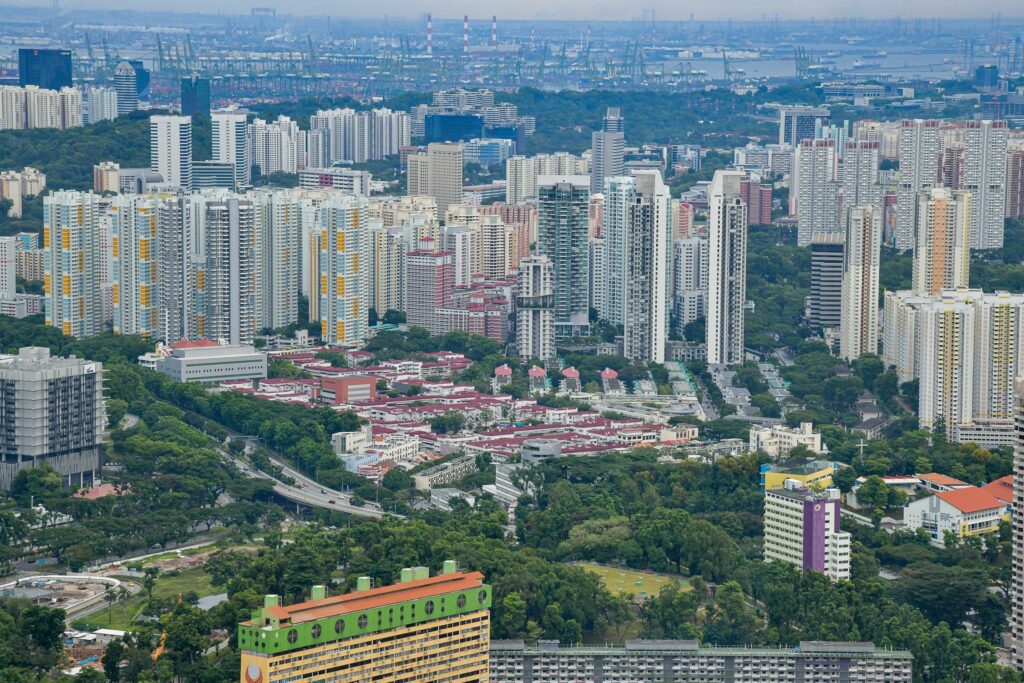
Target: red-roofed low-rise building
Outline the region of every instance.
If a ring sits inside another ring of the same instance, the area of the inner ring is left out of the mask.
[[[933,492],[939,492],[952,490],[971,486],[972,485],[950,476],[938,473],[917,474],[922,489]]]
[[[561,385],[561,393],[573,393],[580,392],[582,388],[580,380],[580,372],[575,368],[570,366],[562,370],[563,379]]]
[[[508,365],[503,364],[495,368],[493,381],[492,383],[494,392],[497,393],[500,388],[511,383],[513,371]]]
[[[928,533],[932,544],[941,547],[945,546],[947,533],[959,541],[970,536],[998,533],[1001,521],[1008,519],[1011,504],[993,495],[987,487],[966,486],[945,490],[912,502],[904,508],[904,523],[909,530],[923,529]]]
[[[305,395],[311,401],[319,400],[320,390],[320,380],[315,378],[267,378],[255,381],[255,389],[261,393],[289,393]],[[236,388],[232,383],[228,388]],[[222,382],[221,386],[226,385]]]
[[[534,365],[528,369],[528,381],[530,392],[543,392],[547,390],[547,373],[545,369],[539,366]]]
[[[625,394],[625,387],[618,378],[618,373],[614,370],[610,368],[605,368],[600,374],[604,394],[621,395]]]
[[[1013,482],[1013,475],[1007,475],[980,488],[990,494],[994,497],[1010,506],[1013,502],[1014,491]]]

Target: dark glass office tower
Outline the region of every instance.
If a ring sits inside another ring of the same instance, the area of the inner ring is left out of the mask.
[[[456,113],[442,113],[440,114],[426,114],[425,119],[425,129],[424,138],[426,143],[437,142],[452,142],[465,141],[482,137],[484,128],[484,117],[478,114]]]
[[[210,80],[206,78],[201,78],[194,74],[181,79],[181,113],[185,116],[190,116],[196,113],[200,113],[210,116],[211,106]]]
[[[136,91],[139,100],[145,101],[149,100],[151,73],[145,66],[143,60],[128,60],[128,63],[132,66],[136,73]]]
[[[21,48],[19,52],[19,86],[35,85],[45,89],[58,90],[63,87],[70,87],[72,83],[72,66],[70,50],[58,49],[41,49]]]

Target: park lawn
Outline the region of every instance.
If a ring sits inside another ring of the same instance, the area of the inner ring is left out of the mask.
[[[215,594],[222,591],[212,586],[211,578],[201,567],[178,571],[177,576],[159,575],[153,589],[153,599],[175,598],[179,593],[195,592],[199,597]],[[87,621],[95,623],[98,627],[122,630],[131,630],[133,622],[140,615],[146,600],[145,592],[141,591],[123,602],[119,602],[86,616]],[[141,585],[141,578],[118,576],[123,580],[129,580]]]
[[[632,594],[636,597],[642,599],[656,596],[663,587],[675,583],[682,586],[685,590],[690,590],[690,586],[683,578],[670,575],[641,572],[624,568],[608,566],[589,562],[577,562],[576,565],[596,574],[600,577],[605,587],[614,594]]]
[[[158,576],[153,591],[154,598],[174,597],[181,593],[195,592],[200,597],[222,592],[212,586],[211,577],[200,567],[178,571],[176,576],[162,574]]]

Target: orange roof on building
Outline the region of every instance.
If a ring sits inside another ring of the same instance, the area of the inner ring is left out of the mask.
[[[481,572],[443,574],[423,579],[410,581],[332,597],[285,606],[264,608],[282,621],[287,620],[294,624],[378,608],[403,602],[447,594],[452,592],[480,587],[484,576]]]
[[[939,486],[960,487],[970,486],[970,484],[944,474],[936,473],[917,474],[919,479]]]
[[[1008,475],[989,483],[980,488],[987,492],[999,500],[1009,504],[1013,502],[1013,475]]]
[[[969,487],[936,493],[937,497],[965,513],[970,513],[1004,507],[1005,503],[999,500],[989,493],[977,487]]]

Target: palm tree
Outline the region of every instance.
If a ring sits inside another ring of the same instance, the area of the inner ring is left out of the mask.
[[[148,567],[143,570],[145,575],[143,579],[143,587],[147,595],[147,600],[152,600],[152,594],[155,584],[157,575],[159,574],[159,569],[154,567]]]
[[[129,597],[130,593],[125,584],[120,584],[117,590],[117,599],[122,602],[122,611],[123,621],[127,622],[127,598]]]
[[[112,622],[112,605],[117,601],[118,597],[115,591],[114,587],[110,586],[106,591],[104,595],[106,601],[108,605],[108,623]]]

